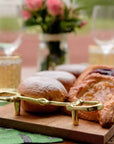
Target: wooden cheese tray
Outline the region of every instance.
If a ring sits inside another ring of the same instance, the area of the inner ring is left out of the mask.
[[[14,108],[13,103],[11,103],[4,106],[0,107],[0,126],[18,129],[27,131],[32,132],[40,133],[48,135],[61,137],[66,139],[73,140],[95,144],[105,144],[114,134],[114,126],[113,126],[109,129],[105,129],[103,128],[97,123],[92,122],[80,119],[79,122],[79,126],[73,126],[71,116],[69,116],[61,114],[41,115],[36,115],[27,113],[22,110],[21,111],[21,116],[15,116],[14,113]]]

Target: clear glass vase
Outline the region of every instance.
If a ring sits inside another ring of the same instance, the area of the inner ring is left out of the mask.
[[[69,63],[69,54],[67,40],[67,34],[45,34],[43,33],[39,35],[39,39],[40,41],[38,49],[38,54],[37,67],[37,71],[52,70],[54,70],[57,65],[65,64]]]

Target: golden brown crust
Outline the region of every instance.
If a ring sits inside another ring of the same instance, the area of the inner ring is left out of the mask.
[[[104,109],[100,111],[99,112],[99,121],[103,128],[104,127],[110,128],[114,123],[114,94],[111,99],[112,100],[107,101],[104,105]]]
[[[62,84],[58,81],[57,80],[43,77],[42,78],[38,77],[31,77],[27,79],[20,84],[18,88],[19,93],[24,96],[35,98],[45,98],[49,100],[56,101],[64,101],[66,98],[67,94],[66,90]],[[31,102],[23,101],[22,104],[23,109],[30,112],[51,112],[56,110],[57,108],[58,107],[52,106],[41,106],[37,104]]]
[[[78,86],[80,82],[85,79],[86,76],[91,72],[96,69],[104,69],[102,68],[107,69],[114,69],[114,66],[102,65],[91,65],[87,67],[84,71],[78,78],[75,83],[76,86],[78,83]]]
[[[34,74],[34,76],[38,76],[43,77],[53,78],[61,82],[69,93],[70,88],[73,86],[73,85],[76,79],[75,76],[70,73],[62,71],[40,71],[42,72],[38,72]]]
[[[113,113],[113,115],[112,117],[114,117],[114,107],[112,108],[112,104],[111,102],[107,104],[106,105],[107,100],[108,102],[111,101],[111,100],[114,95],[114,78],[113,76],[105,75],[98,73],[96,73],[92,72],[96,69],[114,69],[114,67],[108,66],[98,65],[94,65],[96,66],[91,66],[83,72],[74,85],[74,87],[72,87],[69,93],[70,97],[69,96],[69,101],[72,102],[78,99],[89,100],[93,100],[102,101],[100,102],[104,103],[104,110],[103,110],[100,112],[91,112],[91,113],[80,111],[79,114],[80,117],[88,120],[99,121],[102,126],[108,127],[110,123],[110,127],[114,121],[114,119],[112,123],[112,121],[111,115],[108,119],[106,113],[110,112]],[[110,106],[111,108],[109,108]]]
[[[81,80],[79,86],[77,82],[77,85],[73,85],[75,86],[71,88],[69,93],[70,97],[69,96],[69,101],[71,101],[71,102],[80,98],[81,98],[82,95],[84,99],[85,92],[86,93],[87,93],[86,95],[91,96],[92,87],[93,87],[94,91],[95,94],[98,91],[99,91],[99,89],[104,91],[103,86],[104,85],[105,87],[105,84],[108,88],[108,86],[112,87],[113,90],[114,82],[114,77],[112,76],[107,76],[96,73],[92,73],[94,74],[89,75],[88,74],[85,78],[82,82],[81,84]],[[90,97],[90,98],[86,96],[85,96],[85,100],[90,100],[94,99],[92,98],[94,97]],[[95,97],[96,100],[102,100],[100,99],[101,95],[97,95],[99,96]],[[99,87],[99,88],[97,91],[97,87]]]
[[[37,113],[50,113],[55,111],[59,109],[59,107],[55,106],[50,106],[52,105],[48,106],[49,105],[42,106],[31,102],[25,101],[22,100],[21,103],[22,108],[26,111],[28,112]]]

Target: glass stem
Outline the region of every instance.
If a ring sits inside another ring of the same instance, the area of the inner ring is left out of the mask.
[[[104,53],[103,56],[103,64],[106,65],[107,65],[107,58],[108,54]]]

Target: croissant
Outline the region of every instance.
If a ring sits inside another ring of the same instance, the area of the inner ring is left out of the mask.
[[[94,66],[89,66],[79,77],[76,81],[74,85],[70,90],[69,95],[70,95],[68,101],[72,102],[78,100],[76,99],[90,100],[101,101],[104,105],[104,109],[99,111],[91,112],[79,111],[79,117],[85,119],[98,122],[100,123],[102,127],[109,128],[114,124],[114,68],[113,66],[97,65],[92,65]]]

